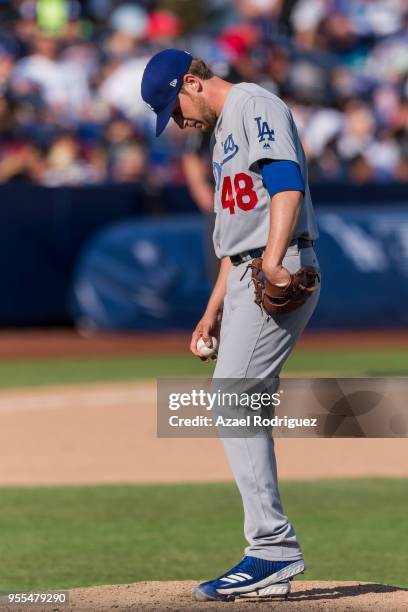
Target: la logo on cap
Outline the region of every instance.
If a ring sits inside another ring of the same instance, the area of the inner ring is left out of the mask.
[[[177,79],[176,78],[174,79],[168,84],[172,87],[176,87],[177,83]]]

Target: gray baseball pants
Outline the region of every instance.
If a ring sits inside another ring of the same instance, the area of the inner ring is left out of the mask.
[[[254,301],[254,291],[249,272],[241,282],[240,278],[248,264],[243,262],[229,272],[221,329],[221,338],[218,359],[214,374],[214,379],[278,378],[284,364],[308,322],[318,302],[320,286],[302,307],[292,312],[268,320]],[[256,437],[222,438],[223,445],[243,502],[245,519],[244,530],[248,545],[245,550],[246,555],[276,561],[302,559],[302,553],[293,527],[283,512],[278,485],[277,468],[272,435]],[[296,245],[289,247],[282,264],[292,273],[304,264],[319,268],[313,248],[300,249]]]

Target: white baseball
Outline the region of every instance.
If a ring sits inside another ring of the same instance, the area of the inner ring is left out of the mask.
[[[197,349],[201,355],[201,356],[205,357],[209,357],[217,353],[218,347],[218,342],[216,337],[212,336],[211,337],[212,347],[208,347],[205,343],[202,337],[201,336],[197,342]]]

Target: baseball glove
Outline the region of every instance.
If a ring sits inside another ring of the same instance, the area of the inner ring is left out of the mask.
[[[262,268],[262,258],[255,258],[249,265],[247,269],[251,269],[255,293],[255,303],[269,316],[274,316],[278,314],[290,312],[302,306],[316,289],[319,278],[318,271],[311,266],[307,266],[301,267],[295,274],[290,274],[291,280],[287,286],[281,287],[274,285],[267,280]]]

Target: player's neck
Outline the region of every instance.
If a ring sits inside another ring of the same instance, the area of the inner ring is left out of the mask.
[[[216,76],[206,81],[204,81],[206,89],[206,95],[216,113],[218,118],[222,112],[223,107],[227,96],[233,84],[226,81]]]

